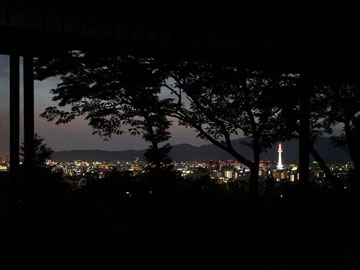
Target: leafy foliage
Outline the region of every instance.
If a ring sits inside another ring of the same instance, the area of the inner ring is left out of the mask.
[[[171,123],[166,117],[167,108],[170,104],[170,100],[160,100],[158,94],[160,94],[163,77],[150,58],[137,58],[127,55],[116,57],[106,57],[94,56],[88,53],[72,51],[67,54],[56,59],[48,59],[40,58],[36,65],[36,78],[40,80],[53,76],[60,76],[61,83],[56,88],[51,90],[54,95],[53,100],[58,102],[58,107],[47,107],[41,116],[50,121],[60,124],[68,123],[77,117],[83,116],[93,128],[93,134],[97,134],[108,140],[112,134],[122,135],[126,129],[133,135],[142,135],[145,140],[151,142],[152,151],[160,151],[157,145],[168,140],[170,136],[168,129]],[[150,159],[155,155],[149,154],[149,162],[158,161]],[[163,155],[159,153],[158,158]],[[163,152],[168,148],[163,148]]]
[[[170,91],[178,97],[178,109],[174,114],[180,121],[182,125],[195,128],[199,136],[212,142],[224,150],[228,151],[246,165],[251,165],[251,161],[244,159],[239,153],[235,153],[230,138],[234,135],[243,134],[251,139],[249,145],[257,154],[264,151],[286,134],[285,127],[281,118],[282,110],[281,104],[285,100],[281,97],[294,85],[293,79],[282,74],[272,74],[264,72],[246,70],[235,67],[228,67],[212,65],[207,63],[191,62],[183,62],[169,72],[169,76],[173,79],[174,83],[167,86]],[[185,106],[185,102],[189,102],[189,106]],[[186,95],[187,101],[183,100]]]
[[[283,119],[283,106],[286,101],[283,97],[287,96],[290,89],[295,87],[294,77],[286,74],[269,73],[262,71],[252,71],[233,66],[220,66],[201,62],[184,61],[163,68],[167,73],[168,80],[164,81],[164,85],[176,96],[174,103],[175,109],[171,115],[178,119],[181,125],[194,128],[200,138],[205,139],[234,156],[237,160],[249,167],[251,171],[250,184],[250,192],[255,195],[257,191],[260,153],[264,151],[276,142],[290,137]],[[236,150],[232,144],[231,137],[241,134],[251,139],[246,145],[253,149],[253,159],[249,160]]]

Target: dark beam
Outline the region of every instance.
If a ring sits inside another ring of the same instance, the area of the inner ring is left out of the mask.
[[[34,88],[33,65],[33,56],[24,56],[24,62],[23,66],[24,70],[24,163],[26,171],[31,172],[33,168],[34,164]]]
[[[19,55],[11,55],[10,58],[10,169],[12,174],[17,174],[19,167],[19,145],[20,123],[20,76],[19,78],[20,71],[19,64],[20,66],[19,59]]]
[[[19,234],[17,229],[19,225],[18,219],[19,209],[19,198],[20,195],[19,190],[19,164],[20,122],[20,59],[18,54],[11,54],[10,57],[10,176],[8,210],[9,224],[9,229],[8,234],[11,245],[10,249],[13,250],[17,248],[14,243]]]
[[[19,55],[13,54],[10,57],[10,173],[9,196],[9,203],[8,207],[9,215],[9,219],[11,223],[9,234],[11,238],[13,234],[13,227],[15,226],[14,219],[16,214],[17,204],[19,197],[19,155],[20,113],[20,66]]]

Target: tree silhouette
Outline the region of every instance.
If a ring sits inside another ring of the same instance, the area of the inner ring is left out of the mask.
[[[319,84],[313,87],[309,97],[309,106],[310,110],[309,119],[310,142],[309,147],[309,151],[325,174],[327,181],[328,179],[335,188],[335,189],[342,192],[343,188],[339,179],[332,173],[324,160],[315,148],[315,141],[320,137],[326,134],[330,134],[332,131],[333,122],[325,118],[325,116],[328,112],[329,108],[328,99],[324,93],[325,85]],[[298,94],[291,96],[287,96],[287,102],[283,104],[284,115],[283,120],[286,125],[286,130],[289,134],[287,136],[298,139],[300,138],[300,105]],[[298,91],[303,90],[299,88]]]
[[[256,196],[258,187],[258,177],[260,154],[285,135],[285,127],[281,119],[282,109],[281,105],[283,93],[294,87],[293,78],[282,74],[273,74],[257,71],[251,71],[229,66],[225,67],[199,62],[184,61],[171,68],[167,68],[169,80],[164,82],[166,87],[177,96],[176,107],[172,115],[179,119],[182,125],[194,128],[200,137],[209,141],[220,148],[226,151],[239,161],[250,168],[251,172],[250,181],[250,193]],[[251,160],[245,157],[234,148],[230,137],[242,133],[251,139],[247,146],[251,147],[253,152],[253,159]]]
[[[340,135],[336,136],[332,136],[334,146],[340,147],[348,152],[354,165],[354,176],[351,180],[352,188],[358,190],[358,184],[356,181],[356,177],[360,176],[360,146],[359,142],[360,112],[360,89],[355,85],[343,83],[341,84],[331,84],[327,87],[323,87],[320,91],[323,95],[327,102],[327,111],[321,116],[324,118],[324,122],[328,122],[334,125],[342,125],[342,131]]]
[[[50,159],[54,151],[44,143],[44,138],[40,137],[36,132],[34,135],[34,154],[35,152],[34,161],[34,165],[39,168],[44,167],[46,159]],[[24,157],[24,144],[23,142],[20,148],[20,155]]]
[[[53,121],[57,124],[67,123],[77,117],[83,116],[93,128],[93,134],[97,134],[108,140],[114,134],[123,134],[125,128],[133,135],[142,135],[145,140],[152,143],[146,155],[147,160],[159,167],[162,162],[169,163],[168,153],[170,149],[169,145],[160,147],[159,144],[167,141],[170,137],[168,130],[171,123],[166,117],[167,106],[171,103],[166,99],[160,100],[158,96],[163,78],[161,73],[152,64],[151,59],[143,58],[137,58],[127,55],[116,57],[101,57],[78,51],[72,51],[57,58],[39,58],[35,66],[36,79],[41,80],[53,76],[60,76],[61,81],[56,88],[51,90],[54,95],[53,100],[58,102],[58,107],[47,107],[41,115],[49,121]]]
[[[320,137],[326,135],[331,135],[335,126],[342,126],[344,132],[339,136],[332,136],[333,144],[348,151],[353,162],[356,173],[359,167],[359,147],[356,135],[358,131],[356,127],[358,118],[357,114],[360,110],[360,95],[357,87],[341,83],[332,83],[316,82],[313,87],[310,97],[310,152],[321,168],[330,182],[338,192],[343,192],[344,185],[338,177],[331,171],[323,158],[316,149],[314,143]],[[286,113],[283,119],[286,124],[286,131],[293,134],[289,137],[299,138],[299,124],[300,114],[298,101],[296,97],[289,97],[287,103],[283,109]]]

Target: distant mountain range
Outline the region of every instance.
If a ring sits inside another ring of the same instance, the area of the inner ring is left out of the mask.
[[[58,161],[67,161],[82,160],[90,162],[95,161],[101,161],[108,162],[121,160],[125,160],[129,161],[133,160],[137,157],[144,158],[145,150],[106,151],[102,150],[72,150],[70,151],[62,151],[54,152],[53,156],[53,160]],[[234,159],[232,156],[221,149],[211,144],[203,145],[198,147],[187,144],[181,144],[177,145],[174,145],[170,153],[170,155],[174,161],[195,161],[206,162],[210,160],[223,160]],[[330,138],[321,138],[315,144],[316,148],[326,162],[345,162],[350,160],[349,154],[341,149],[333,147]],[[283,143],[283,163],[294,163],[298,162],[298,140],[292,140]],[[247,158],[251,159],[252,157],[251,149],[241,144],[241,141],[245,141],[248,139],[239,139],[233,141],[234,148],[241,153]],[[276,161],[277,159],[277,151],[278,145],[276,144],[265,153],[261,153],[261,159]]]

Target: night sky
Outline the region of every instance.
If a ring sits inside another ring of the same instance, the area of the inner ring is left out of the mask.
[[[37,116],[48,106],[53,106],[57,104],[51,101],[52,95],[48,92],[54,88],[59,81],[56,77],[40,82],[35,80],[35,130],[41,137],[45,138],[45,142],[55,151],[80,149],[126,150],[129,149],[134,149],[138,150],[147,148],[148,144],[139,136],[133,136],[126,134],[119,136],[113,136],[109,141],[105,141],[97,135],[92,135],[92,129],[87,124],[87,122],[81,119],[76,119],[68,124],[56,126],[53,122],[49,122]],[[0,55],[0,155],[4,157],[9,148],[9,57],[5,55]],[[197,139],[194,131],[177,126],[176,124],[171,128],[172,136],[170,143],[175,144],[188,143],[197,146],[208,143],[198,138]],[[21,90],[22,92],[22,82],[20,82]]]

